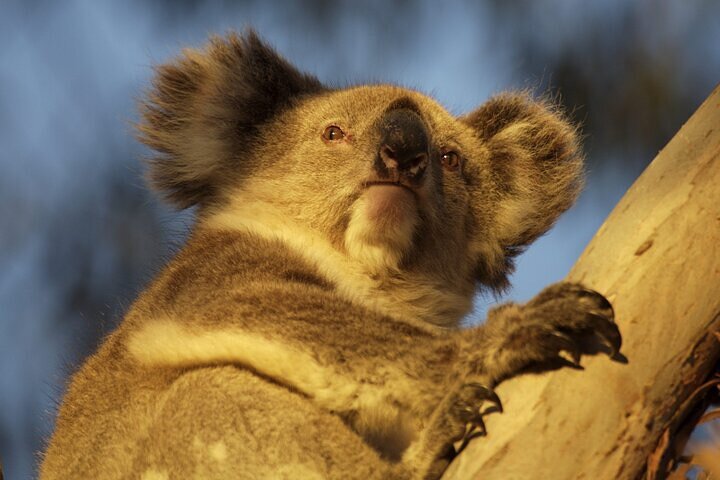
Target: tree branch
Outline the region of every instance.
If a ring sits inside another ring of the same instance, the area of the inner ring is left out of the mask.
[[[672,436],[700,399],[692,394],[708,378],[720,358],[720,344],[712,333],[720,329],[720,87],[716,89],[662,151],[620,201],[568,275],[570,281],[580,282],[606,295],[614,305],[617,321],[624,338],[623,352],[629,362],[625,364],[602,357],[583,358],[584,372],[567,369],[539,375],[527,375],[506,381],[497,390],[505,405],[505,413],[487,416],[488,437],[475,440],[452,464],[443,479],[580,479],[637,479],[645,476],[649,454],[663,455],[663,437]]]

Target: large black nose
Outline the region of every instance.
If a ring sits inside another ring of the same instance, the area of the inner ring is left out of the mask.
[[[424,175],[428,162],[428,136],[426,127],[421,117],[415,112],[405,108],[388,111],[381,119],[379,124],[381,136],[380,146],[375,165],[375,169],[380,176],[395,181],[409,180],[413,183],[419,182]]]

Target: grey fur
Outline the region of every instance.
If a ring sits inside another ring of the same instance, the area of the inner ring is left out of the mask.
[[[145,479],[254,478],[410,479],[439,477],[455,453],[453,443],[466,437],[468,424],[482,429],[481,403],[498,403],[492,390],[497,383],[528,368],[557,363],[562,349],[576,356],[593,351],[586,337],[602,340],[612,354],[621,344],[610,306],[602,296],[569,283],[551,286],[526,305],[505,305],[492,310],[485,326],[457,328],[479,288],[503,289],[518,250],[543,233],[574,200],[581,186],[581,160],[576,133],[555,107],[522,93],[499,95],[463,119],[453,117],[431,99],[414,91],[386,85],[331,90],[296,70],[252,35],[213,40],[205,51],[188,51],[177,62],[159,68],[155,86],[142,108],[141,138],[160,153],[149,166],[153,185],[180,206],[200,205],[197,225],[186,246],[139,297],[120,326],[72,378],[42,465],[41,478],[141,478]],[[400,108],[406,113],[391,115],[392,133],[383,119]],[[411,143],[403,126],[415,130]],[[418,151],[399,152],[407,144]]]

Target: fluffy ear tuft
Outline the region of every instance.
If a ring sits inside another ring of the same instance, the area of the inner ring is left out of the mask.
[[[462,120],[473,127],[477,135],[489,151],[491,178],[496,205],[493,223],[496,237],[504,251],[511,256],[519,252],[522,248],[547,231],[561,214],[573,204],[583,185],[583,161],[577,129],[567,120],[558,107],[546,100],[534,100],[528,93],[512,92],[495,96]]]
[[[140,106],[142,119],[137,126],[139,139],[158,153],[149,161],[148,177],[152,186],[181,208],[211,201],[218,187],[229,172],[236,174],[250,168],[239,159],[246,156],[257,139],[258,129],[301,97],[323,92],[326,88],[315,78],[300,72],[259,39],[252,30],[243,35],[230,34],[225,37],[214,37],[203,50],[187,50],[175,61],[157,68],[152,88]]]

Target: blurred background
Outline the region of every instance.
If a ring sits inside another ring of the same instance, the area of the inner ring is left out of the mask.
[[[142,1],[107,2],[72,0],[61,2],[4,0],[0,6],[0,410],[0,457],[7,479],[33,478],[43,442],[52,430],[56,405],[69,375],[115,325],[135,296],[181,243],[192,222],[192,212],[176,213],[159,204],[143,185],[141,158],[147,153],[132,136],[136,102],[148,85],[153,65],[175,56],[183,46],[201,46],[209,34],[251,26],[298,66],[337,86],[366,82],[392,82],[431,94],[456,114],[465,113],[502,89],[533,87],[539,92],[557,92],[575,119],[583,123],[589,162],[589,186],[576,206],[520,259],[509,299],[525,300],[547,284],[562,278],[624,192],[720,80],[720,2],[655,0],[586,2],[567,0],[535,1],[329,1]],[[473,320],[480,320],[492,298],[479,297]]]

